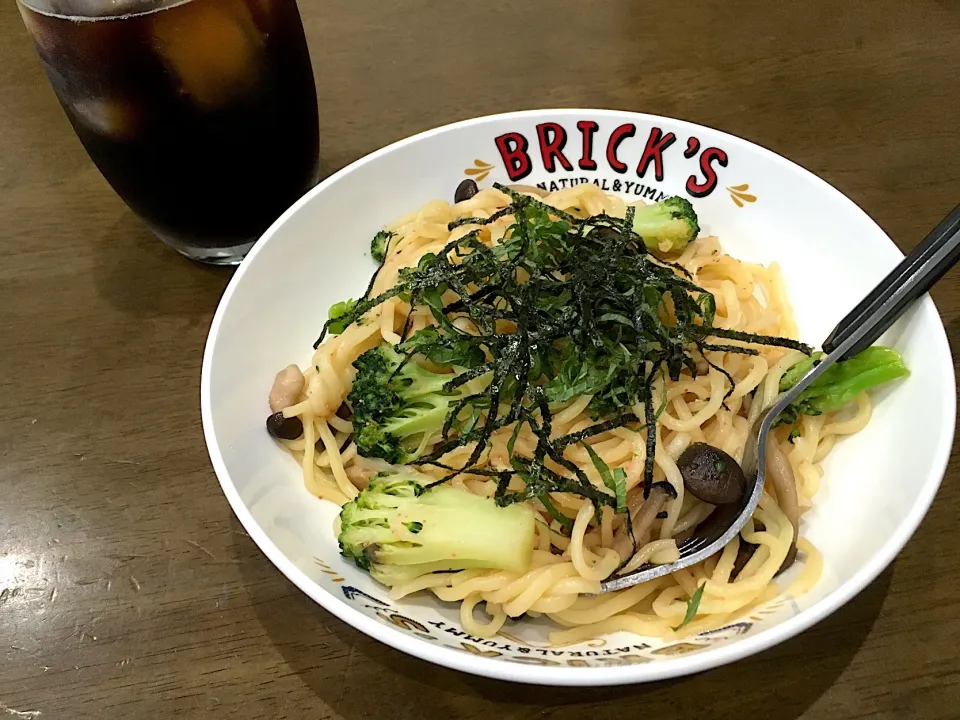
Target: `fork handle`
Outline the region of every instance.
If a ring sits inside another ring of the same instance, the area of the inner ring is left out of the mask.
[[[837,360],[843,360],[852,357],[874,343],[900,316],[911,303],[926,293],[960,258],[960,204],[949,215],[945,217],[923,241],[917,245],[897,267],[891,272],[846,316],[838,324],[823,343],[822,348],[828,354],[837,349],[857,329],[868,323],[872,325],[855,344]]]

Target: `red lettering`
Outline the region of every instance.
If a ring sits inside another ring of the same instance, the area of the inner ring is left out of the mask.
[[[597,170],[597,163],[592,159],[593,147],[593,137],[599,127],[597,123],[593,121],[578,121],[577,126],[582,135],[582,156],[578,162],[578,166],[584,170]]]
[[[515,182],[529,175],[531,171],[531,161],[527,152],[529,145],[527,140],[521,133],[511,132],[496,137],[495,141],[510,180]]]
[[[567,133],[561,125],[552,122],[538,124],[536,128],[542,160],[545,170],[550,173],[554,173],[556,169],[555,164],[557,160],[566,171],[573,171],[572,165],[562,152],[567,140]]]
[[[636,131],[636,126],[631,123],[618,126],[612,133],[607,143],[606,154],[607,161],[612,170],[622,174],[627,171],[627,166],[618,159],[617,154],[619,146],[624,140],[635,135]]]
[[[687,147],[684,153],[684,157],[688,159],[695,156],[699,150],[700,146],[700,140],[694,136],[691,136],[687,142]]]
[[[650,162],[654,163],[656,181],[663,182],[664,176],[662,152],[675,142],[676,137],[671,131],[664,135],[658,127],[652,128],[639,164],[637,168],[638,177],[644,177]]]
[[[714,190],[718,183],[717,173],[711,163],[715,162],[719,166],[724,167],[728,166],[728,156],[724,151],[714,147],[709,147],[702,152],[699,161],[700,169],[704,176],[704,182],[698,182],[697,175],[692,175],[687,179],[686,190],[692,196],[698,198],[707,196]]]

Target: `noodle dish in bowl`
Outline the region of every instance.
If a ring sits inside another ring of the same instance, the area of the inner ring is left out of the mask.
[[[546,110],[491,116],[438,128],[377,151],[330,177],[301,199],[262,238],[233,278],[214,319],[203,363],[202,413],[211,459],[227,498],[250,535],[283,573],[328,611],[373,637],[428,661],[489,677],[553,685],[610,685],[671,678],[734,661],[795,635],[850,600],[890,563],[920,522],[940,484],[953,438],[955,384],[945,332],[931,300],[925,297],[874,345],[823,373],[778,419],[768,450],[764,493],[749,523],[720,552],[697,564],[625,589],[602,593],[600,583],[643,567],[674,562],[684,541],[727,527],[749,488],[740,464],[755,418],[819,362],[819,341],[903,256],[866,213],[831,186],[772,152],[719,131],[671,119],[616,111]]]

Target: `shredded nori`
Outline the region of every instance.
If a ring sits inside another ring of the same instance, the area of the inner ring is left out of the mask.
[[[656,408],[652,385],[658,374],[676,381],[685,372],[695,376],[700,359],[723,374],[733,392],[733,377],[706,357],[709,350],[757,355],[755,348],[709,341],[713,338],[813,352],[807,345],[785,338],[746,333],[712,326],[717,303],[711,293],[696,285],[682,267],[652,256],[632,227],[633,207],[623,219],[602,215],[581,219],[497,184],[497,188],[511,197],[511,204],[488,218],[462,218],[448,227],[479,226],[435,254],[424,255],[415,268],[402,269],[396,286],[371,299],[374,274],[366,293],[347,314],[327,321],[316,344],[321,344],[332,321],[347,325],[392,296],[428,308],[437,325],[409,336],[409,320],[403,330],[401,348],[409,358],[418,353],[437,364],[470,368],[444,387],[449,392],[477,378],[489,378],[485,388],[458,401],[443,427],[441,442],[413,463],[448,470],[442,482],[464,472],[498,479],[495,499],[500,506],[536,498],[564,528],[573,522],[552,504],[548,493],[565,491],[590,499],[598,513],[601,506],[616,507],[616,498],[593,485],[582,469],[563,456],[566,447],[621,426],[638,431],[654,426],[665,405]],[[552,439],[552,408],[580,395],[592,395],[588,408],[596,423],[583,430]],[[516,422],[508,447],[511,470],[493,470],[479,466],[492,433]],[[648,431],[643,482],[644,498],[654,486],[676,496],[670,483],[653,483],[656,435]],[[501,243],[490,248],[480,240],[480,228],[510,214],[515,220]],[[537,439],[532,458],[514,454],[514,444],[524,423]],[[475,442],[468,460],[461,468],[441,463],[444,454]],[[544,465],[548,458],[570,474],[562,475]],[[642,424],[631,409],[639,402],[645,407]],[[523,480],[523,490],[509,490],[514,476]]]

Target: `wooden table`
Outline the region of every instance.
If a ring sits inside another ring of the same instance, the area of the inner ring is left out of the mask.
[[[206,455],[199,422],[199,363],[208,325],[230,272],[188,263],[156,241],[117,198],[84,153],[51,92],[12,2],[0,8],[0,628],[0,718],[431,718],[770,718],[960,718],[960,465],[955,457],[933,509],[894,565],[847,607],[801,636],[747,661],[676,682],[606,690],[535,689],[478,679],[428,665],[370,641],[319,608],[279,574],[241,529],[221,493]],[[545,106],[613,107],[676,116],[727,130],[771,148],[822,175],[866,209],[907,250],[956,203],[960,194],[960,8],[954,0],[644,3],[627,0],[455,3],[327,0],[301,3],[321,98],[324,172],[331,172],[384,144],[434,125],[490,112]],[[955,271],[933,292],[953,343],[960,340],[960,275]]]

